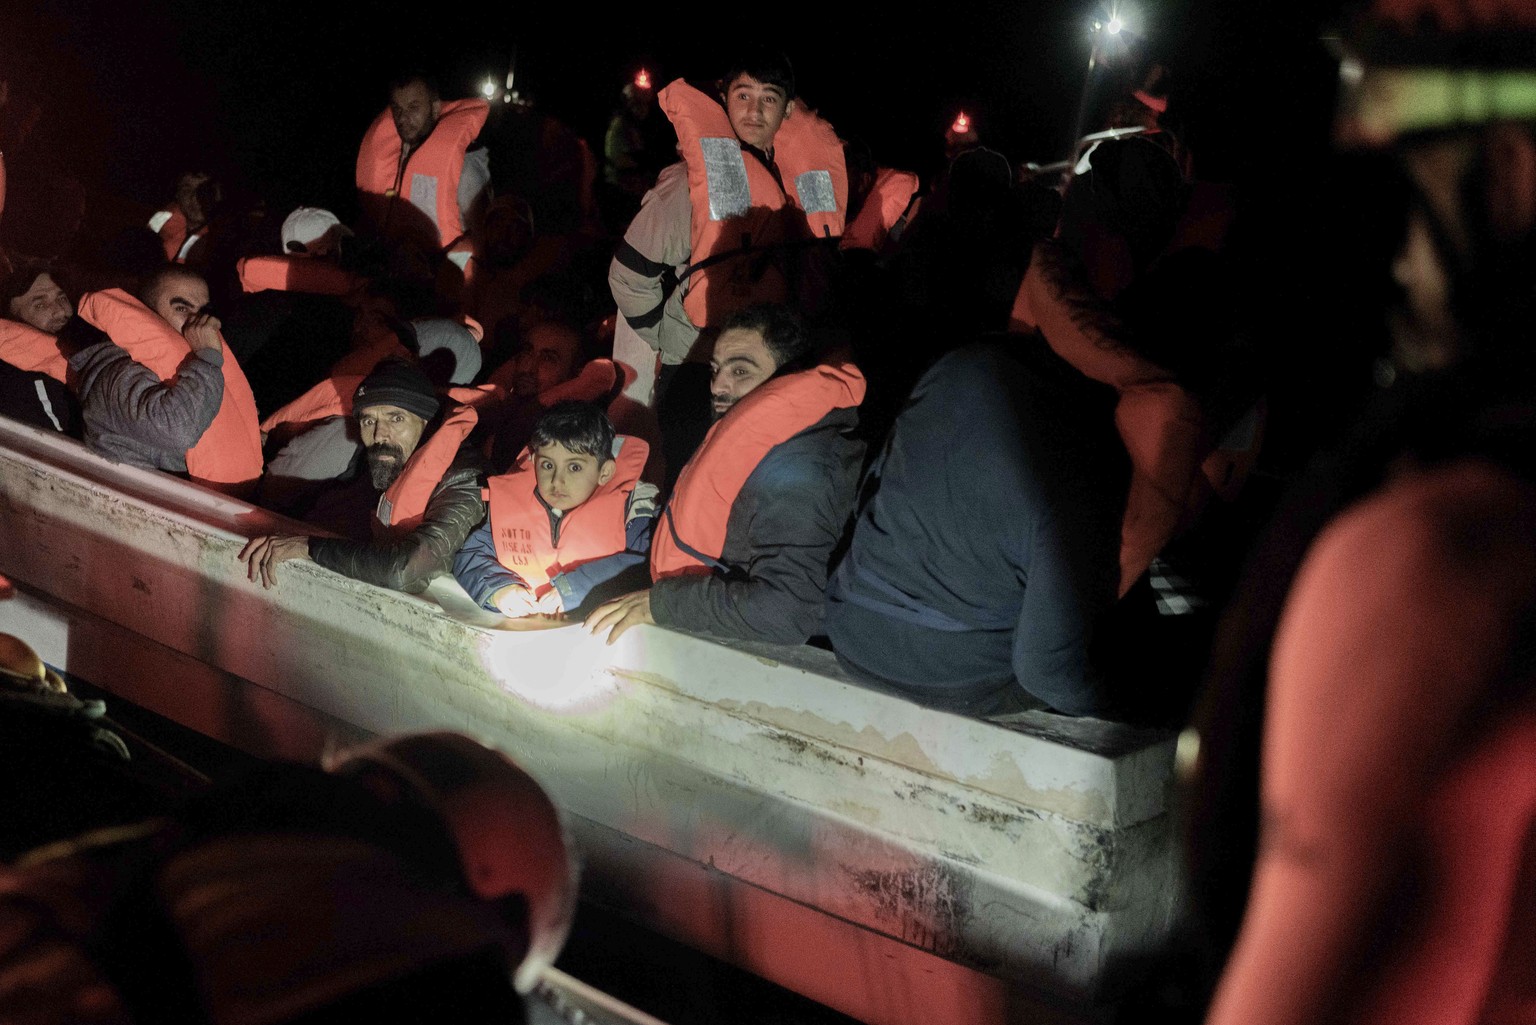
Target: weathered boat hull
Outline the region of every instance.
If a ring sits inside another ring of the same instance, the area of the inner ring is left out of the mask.
[[[586,865],[584,893],[674,936],[868,1022],[971,1021],[1090,1015],[1133,980],[1133,968],[1167,939],[1179,906],[1168,801],[1174,743],[1169,735],[1031,712],[1011,729],[936,713],[848,684],[826,652],[724,644],[656,628],[638,628],[608,648],[573,627],[525,633],[492,629],[454,586],[435,589],[439,604],[366,586],[302,562],[282,564],[274,591],[250,584],[235,556],[245,536],[281,525],[270,514],[161,475],[113,466],[59,437],[0,421],[0,570],[21,585],[18,598],[0,604],[0,629],[24,635],[48,661],[200,731],[261,754],[312,757],[337,740],[432,727],[467,730],[509,751],[536,774],[571,818]]]

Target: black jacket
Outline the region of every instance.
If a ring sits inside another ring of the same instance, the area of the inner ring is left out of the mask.
[[[729,637],[797,645],[822,632],[824,595],[830,561],[850,518],[865,443],[850,436],[857,423],[856,409],[835,409],[815,425],[768,451],[744,485],[731,507],[721,559],[730,570],[707,576],[680,576],[656,582],[651,591],[651,613],[657,624]],[[664,516],[655,529],[669,529]]]
[[[421,524],[401,539],[365,542],[342,538],[313,538],[310,543],[311,558],[318,564],[337,573],[383,587],[415,594],[425,589],[433,575],[450,571],[453,557],[485,515],[485,505],[482,498],[483,470],[481,458],[472,448],[462,448],[431,495]]]

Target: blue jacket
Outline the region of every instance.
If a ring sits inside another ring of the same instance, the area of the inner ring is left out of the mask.
[[[551,582],[561,596],[563,608],[572,613],[584,605],[594,589],[634,567],[643,567],[647,561],[654,518],[652,514],[632,515],[626,522],[626,550],[607,557],[590,561],[555,576]],[[498,611],[490,599],[495,592],[508,585],[523,585],[524,581],[515,573],[502,565],[497,558],[490,522],[488,520],[472,533],[453,561],[453,575],[469,595],[485,609]],[[637,589],[645,585],[641,577],[636,584]]]
[[[827,630],[835,649],[850,665],[912,694],[986,688],[1015,679],[1024,689],[1064,713],[1093,714],[1111,705],[1109,688],[1089,654],[1102,616],[1115,604],[1127,467],[1112,421],[1113,392],[1084,378],[1033,338],[1017,337],[958,350],[941,359],[917,384],[867,482],[850,547],[828,587]]]

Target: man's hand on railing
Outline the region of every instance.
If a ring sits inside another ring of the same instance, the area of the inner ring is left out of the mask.
[[[275,586],[275,566],[279,563],[296,558],[310,558],[309,538],[305,536],[287,535],[266,535],[250,539],[238,554],[238,558],[247,564],[248,576],[252,582],[260,582],[265,589]]]
[[[586,621],[586,629],[595,636],[607,632],[606,644],[613,645],[622,634],[635,625],[656,623],[651,612],[649,589],[634,592],[603,604],[593,611]]]

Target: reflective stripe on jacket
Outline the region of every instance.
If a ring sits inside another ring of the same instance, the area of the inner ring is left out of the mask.
[[[695,326],[713,326],[752,302],[787,299],[788,284],[768,260],[747,258],[749,254],[788,244],[843,235],[849,188],[841,143],[832,127],[807,108],[796,108],[783,122],[774,140],[773,160],[783,185],[762,161],[745,152],[719,102],[679,79],[658,93],[659,104],[674,125],[687,169],[692,212],[690,268],[683,305]]]

